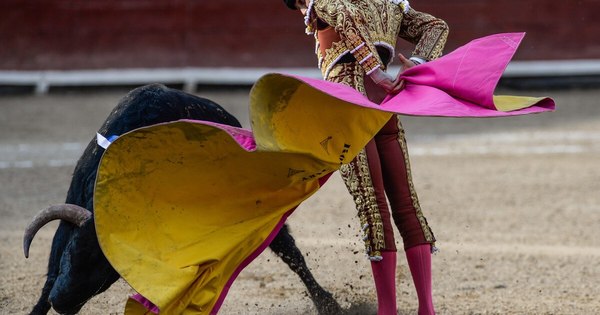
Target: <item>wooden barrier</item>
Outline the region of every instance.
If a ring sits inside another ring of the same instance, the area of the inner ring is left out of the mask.
[[[315,67],[314,45],[312,37],[304,35],[303,18],[296,12],[287,9],[281,0],[173,0],[169,1],[151,0],[2,0],[0,4],[0,70],[74,70],[150,68],[203,68],[240,67],[244,68]],[[561,1],[549,0],[506,0],[502,1],[480,0],[411,0],[414,9],[429,12],[447,21],[451,29],[447,51],[475,38],[493,33],[523,31],[529,33],[514,60],[549,60],[600,59],[600,24],[596,15],[600,10],[600,1],[594,0]],[[398,45],[398,51],[410,53],[411,46],[402,42]]]

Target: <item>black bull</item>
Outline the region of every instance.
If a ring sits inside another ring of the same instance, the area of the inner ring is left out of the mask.
[[[49,207],[38,214],[26,230],[24,240],[25,255],[28,256],[29,246],[36,232],[44,225],[53,219],[61,219],[53,240],[48,266],[47,278],[39,300],[32,310],[31,314],[46,314],[52,306],[56,312],[68,314],[77,313],[90,298],[106,290],[119,279],[119,275],[112,267],[104,256],[97,241],[93,215],[93,195],[98,165],[104,149],[99,146],[94,138],[88,145],[76,165],[65,204]],[[105,136],[120,135],[137,128],[154,124],[182,119],[202,120],[240,127],[239,121],[220,106],[212,101],[157,84],[152,84],[135,89],[126,95],[113,110],[100,128],[99,133]],[[322,288],[313,277],[286,226],[284,226],[269,246],[299,276],[306,286],[310,296],[320,314],[335,314],[340,312],[340,307],[331,294]]]

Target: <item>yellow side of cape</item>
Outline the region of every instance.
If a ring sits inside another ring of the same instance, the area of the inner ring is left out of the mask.
[[[533,97],[523,96],[501,95],[494,95],[493,97],[494,103],[499,111],[508,112],[525,108],[529,107],[542,101],[547,98],[543,97]]]

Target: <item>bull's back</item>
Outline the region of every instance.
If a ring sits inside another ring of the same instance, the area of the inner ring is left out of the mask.
[[[233,126],[241,127],[240,122],[222,107],[213,101],[158,84],[150,84],[133,90],[123,97],[104,122],[98,132],[105,137],[118,136],[138,128],[183,119],[189,119],[207,121]],[[90,142],[76,165],[66,202],[79,205],[93,212],[93,192],[97,169],[104,150],[98,146],[95,137]]]
[[[155,124],[183,119],[191,119],[208,121],[240,127],[239,121],[219,105],[212,101],[178,90],[169,88],[160,84],[151,84],[133,90],[126,95],[114,109],[100,129],[100,133],[106,136],[123,134],[134,129]]]

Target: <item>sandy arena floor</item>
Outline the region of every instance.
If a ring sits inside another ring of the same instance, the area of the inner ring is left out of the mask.
[[[434,297],[438,314],[600,314],[600,135],[600,90],[571,90],[567,91],[501,91],[507,94],[550,95],[558,102],[559,110],[554,113],[514,118],[482,119],[407,118],[403,120],[408,136],[414,180],[423,208],[436,235],[441,250],[433,259]],[[125,91],[55,93],[45,96],[2,96],[0,102],[0,314],[25,314],[36,301],[42,286],[52,236],[57,225],[53,223],[41,230],[32,246],[29,260],[24,259],[21,247],[23,229],[36,212],[50,204],[64,201],[74,163],[111,109]],[[375,314],[376,301],[368,262],[363,256],[353,204],[337,173],[324,188],[297,209],[289,221],[293,233],[318,281],[332,292],[342,305],[356,314]],[[316,314],[300,280],[268,250],[242,272],[232,287],[220,314]],[[120,314],[130,288],[122,280],[107,291],[88,302],[81,314]],[[416,297],[402,253],[398,260],[398,314],[416,314]],[[234,113],[247,125],[247,90],[198,92],[203,96],[215,100]]]

